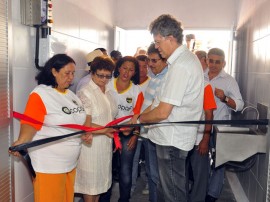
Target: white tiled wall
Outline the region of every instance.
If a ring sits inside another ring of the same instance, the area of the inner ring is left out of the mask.
[[[270,59],[269,55],[270,39],[270,17],[269,13],[270,5],[270,1],[260,0],[255,2],[254,0],[246,0],[241,2],[239,10],[239,21],[236,34],[236,45],[235,49],[236,53],[236,61],[235,74],[241,90],[244,99],[246,104],[256,106],[258,102],[268,107],[268,119],[269,117],[270,95],[269,87],[270,75]],[[238,177],[249,200],[253,202],[259,202],[266,201],[265,197],[266,195],[267,183],[268,155],[260,154],[256,156],[256,161],[254,166],[249,171],[238,173]],[[269,131],[267,135],[269,136]]]

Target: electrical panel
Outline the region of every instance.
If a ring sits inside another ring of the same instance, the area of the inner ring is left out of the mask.
[[[40,26],[44,28],[48,28],[52,27],[53,20],[52,11],[53,5],[51,0],[21,0],[21,18],[22,24],[30,26]]]

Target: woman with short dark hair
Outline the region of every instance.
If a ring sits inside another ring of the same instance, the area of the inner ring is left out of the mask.
[[[32,118],[42,123],[42,125],[22,120],[21,125],[20,132],[18,140],[14,142],[14,146],[28,142],[32,140],[38,140],[50,137],[59,136],[74,132],[74,130],[60,127],[53,127],[53,126],[65,124],[84,124],[86,116],[85,111],[79,98],[73,92],[68,89],[74,79],[75,67],[75,63],[73,59],[65,54],[57,54],[48,60],[45,65],[37,75],[36,79],[39,85],[31,92],[25,110],[24,115]],[[34,202],[60,201],[67,202],[73,201],[74,193],[74,184],[77,162],[81,148],[81,139],[78,135],[66,139],[41,146],[32,148],[28,150],[36,176],[33,180],[34,190]],[[85,135],[83,139],[89,142],[89,136]],[[18,152],[9,152],[18,157]]]
[[[84,202],[98,201],[101,193],[107,192],[111,185],[112,181],[112,136],[113,129],[105,129],[89,133],[89,135],[93,135],[92,144],[83,144],[81,153],[78,164],[75,185],[75,192],[83,194]],[[114,62],[108,57],[96,57],[91,64],[91,78],[90,82],[81,88],[77,93],[78,97],[81,99],[87,115],[85,126],[98,127],[103,126],[114,119],[117,113],[117,107],[112,96],[112,91],[106,86],[112,77],[112,72],[114,69]]]

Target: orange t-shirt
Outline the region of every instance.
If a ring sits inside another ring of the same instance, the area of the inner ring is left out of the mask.
[[[216,103],[214,97],[213,91],[211,86],[212,85],[208,84],[205,86],[204,93],[204,101],[203,108],[204,110],[215,109],[217,108]]]

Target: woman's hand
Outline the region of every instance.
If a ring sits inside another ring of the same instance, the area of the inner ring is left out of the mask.
[[[33,126],[26,124],[22,124],[20,127],[20,132],[18,140],[13,143],[12,146],[15,146],[29,142],[32,140],[37,131]],[[14,156],[19,157],[20,155],[18,151],[14,151],[8,150],[9,154],[14,155]]]
[[[104,131],[104,133],[107,137],[112,138],[114,137],[114,134],[113,133],[117,131],[118,130],[116,130],[112,128],[105,128]]]
[[[132,150],[136,148],[138,137],[137,135],[133,135],[130,139],[128,143],[127,142],[128,150]]]
[[[93,139],[93,136],[91,132],[89,132],[85,133],[85,134],[81,136],[81,139],[87,144],[91,144]]]
[[[124,127],[119,129],[121,130],[120,131],[126,136],[128,136],[134,128],[128,127]],[[126,124],[136,124],[137,122],[137,117],[140,115],[138,114],[135,115],[134,114],[130,121],[123,123]]]
[[[9,152],[8,150],[9,154],[14,156],[19,157],[21,156],[19,152],[17,151],[13,151],[9,150]],[[18,140],[16,141],[12,144],[12,146],[16,146],[22,144],[24,144]]]
[[[133,116],[130,121],[130,124],[137,124],[137,120],[140,114],[137,114],[133,115]]]

